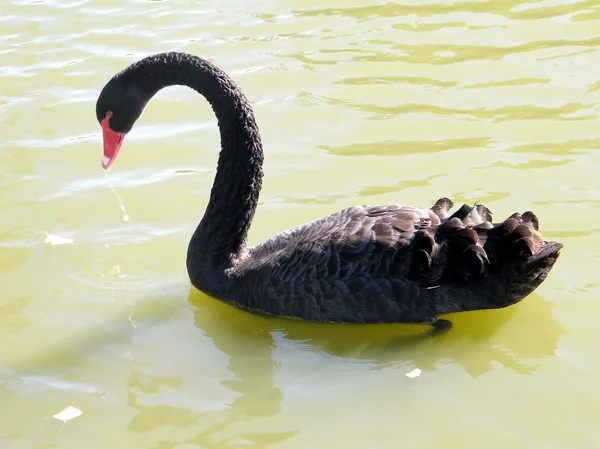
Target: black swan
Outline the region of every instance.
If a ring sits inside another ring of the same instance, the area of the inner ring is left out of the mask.
[[[252,108],[242,91],[229,76],[208,61],[190,54],[170,52],[146,57],[115,75],[102,90],[96,104],[96,114],[103,132],[104,153],[102,163],[106,171],[114,161],[125,136],[132,128],[150,99],[161,89],[173,85],[189,86],[207,98],[218,120],[221,147],[215,179],[206,210],[190,241],[187,254],[187,270],[193,286],[214,297],[255,313],[323,322],[368,323],[425,323],[441,325],[438,315],[471,310],[502,308],[520,301],[542,283],[559,257],[562,244],[543,240],[538,230],[538,218],[531,212],[515,213],[501,223],[491,224],[491,211],[481,204],[463,206],[451,215],[452,201],[442,197],[429,210],[398,204],[350,207],[315,221],[289,229],[256,246],[247,247],[247,234],[256,209],[262,180],[263,148]]]

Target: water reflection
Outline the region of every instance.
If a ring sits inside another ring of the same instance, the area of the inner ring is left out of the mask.
[[[194,290],[190,298],[194,311],[194,325],[213,342],[214,346],[229,358],[227,368],[234,376],[236,380],[222,380],[220,384],[239,394],[223,409],[202,413],[195,412],[187,408],[167,405],[144,405],[138,398],[156,395],[161,387],[182,388],[180,379],[148,375],[143,364],[132,361],[130,367],[128,404],[138,412],[127,427],[134,432],[146,432],[170,425],[181,429],[198,428],[203,429],[191,438],[178,441],[161,441],[153,447],[157,449],[175,448],[182,444],[190,444],[205,448],[211,448],[242,444],[258,448],[265,448],[296,435],[297,430],[260,432],[226,431],[235,425],[274,416],[281,412],[283,394],[274,382],[275,362],[273,356],[275,343],[270,332],[255,325],[253,320],[236,319],[230,320],[225,310],[212,307],[216,301]]]
[[[185,388],[179,378],[149,375],[141,363],[131,361],[128,383],[128,403],[137,413],[127,426],[132,432],[145,433],[169,426],[181,429],[176,435],[195,433],[192,437],[171,441],[161,440],[152,448],[165,449],[188,445],[210,448],[250,445],[256,448],[265,448],[295,436],[299,431],[273,427],[272,420],[282,412],[283,393],[275,382],[276,370],[283,369],[303,351],[310,351],[339,358],[341,363],[367,364],[367,371],[389,369],[404,373],[413,365],[424,371],[436,371],[446,364],[460,365],[473,378],[492,370],[497,364],[521,374],[532,374],[545,358],[554,356],[563,330],[554,319],[548,302],[535,294],[519,305],[500,310],[453,315],[454,328],[448,332],[433,331],[429,326],[409,325],[372,325],[366,326],[318,324],[257,316],[234,308],[192,289],[188,299],[194,314],[194,326],[213,342],[214,347],[228,357],[227,369],[235,376],[236,380],[223,380],[220,384],[239,394],[223,408],[197,413],[188,407],[176,406],[177,400],[171,398],[168,405],[147,405],[144,398],[156,396],[163,387],[179,389]],[[262,418],[269,418],[269,425],[262,428]],[[282,359],[277,361],[276,350]]]
[[[563,330],[552,314],[549,303],[537,294],[533,294],[520,304],[504,309],[459,314],[448,316],[455,325],[451,331],[444,333],[432,331],[429,326],[409,325],[369,325],[363,326],[308,323],[252,315],[210,298],[193,289],[189,299],[195,307],[195,324],[215,339],[215,344],[232,357],[232,367],[234,363],[235,346],[222,344],[219,339],[231,338],[232,333],[241,338],[254,338],[258,335],[268,339],[269,365],[260,376],[266,376],[272,373],[272,361],[270,353],[273,347],[271,336],[304,350],[324,351],[334,356],[369,361],[372,369],[412,364],[424,370],[436,370],[439,364],[456,364],[462,366],[471,376],[476,377],[491,370],[495,362],[524,375],[534,372],[544,358],[554,356]],[[259,344],[250,349],[262,353],[267,350]],[[253,355],[245,354],[246,360]],[[239,360],[238,364],[243,365],[244,360]]]

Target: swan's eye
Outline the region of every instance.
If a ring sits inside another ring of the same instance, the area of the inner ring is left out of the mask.
[[[105,118],[110,118],[113,114],[113,112],[109,110],[106,113]]]

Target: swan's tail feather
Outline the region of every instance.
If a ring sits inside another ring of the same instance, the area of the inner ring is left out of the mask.
[[[501,274],[517,282],[535,282],[541,277],[535,272],[541,270],[547,273],[557,260],[562,244],[544,241],[539,231],[539,220],[533,212],[515,213],[500,223],[492,224],[492,212],[483,204],[468,205],[464,203],[456,212],[449,214],[454,202],[447,198],[440,198],[430,210],[440,219],[441,225],[417,232],[413,244],[413,272],[416,278],[423,282],[465,281],[497,274]],[[536,281],[530,281],[533,276]]]

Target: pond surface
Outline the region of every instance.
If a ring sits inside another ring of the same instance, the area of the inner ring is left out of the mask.
[[[600,445],[598,374],[600,367],[600,125],[600,4],[596,1],[369,2],[364,0],[190,1],[9,0],[0,5],[0,442],[1,448],[99,448],[385,448],[588,449]],[[565,243],[560,260],[540,288],[520,304],[506,309],[453,316],[454,328],[446,334],[431,334],[426,326],[334,326],[261,318],[232,308],[191,288],[185,268],[186,245],[204,210],[213,179],[219,144],[215,118],[208,104],[191,90],[177,87],[161,91],[148,106],[107,175],[101,170],[102,142],[94,105],[100,90],[114,73],[149,53],[182,50],[210,59],[239,82],[254,106],[265,148],[265,180],[249,243],[255,244],[282,230],[356,204],[400,203],[427,206],[443,195],[460,202],[485,202],[499,221],[515,211],[535,210],[545,237]],[[51,417],[71,403],[84,414],[63,424]],[[47,234],[73,240],[61,245],[46,244]],[[416,368],[423,370],[418,378],[405,376]]]

